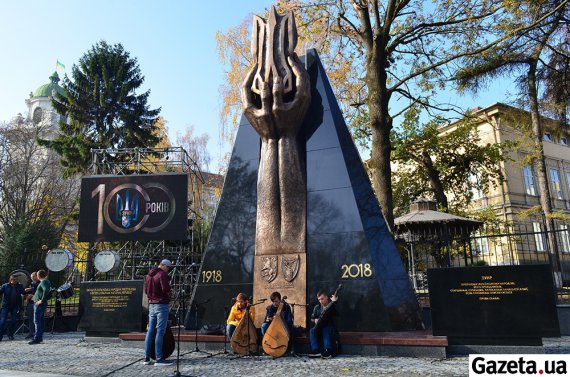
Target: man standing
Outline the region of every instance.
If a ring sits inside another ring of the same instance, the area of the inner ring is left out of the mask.
[[[9,282],[4,284],[0,287],[0,291],[3,295],[0,319],[0,341],[2,340],[8,313],[10,313],[11,318],[8,328],[8,338],[13,341],[14,337],[15,327],[18,312],[22,302],[22,297],[24,293],[24,289],[22,284],[18,282],[18,279],[16,275],[10,275]]]
[[[49,298],[49,293],[51,289],[51,282],[47,278],[47,274],[45,270],[39,270],[37,273],[37,277],[40,282],[33,297],[34,305],[34,316],[35,334],[31,341],[27,344],[33,345],[43,342],[44,320],[45,312]]]
[[[331,358],[333,353],[333,344],[337,332],[333,318],[337,316],[336,307],[337,296],[333,294],[330,298],[326,292],[319,290],[317,294],[317,297],[319,304],[315,306],[310,320],[316,325],[320,322],[318,331],[314,327],[310,329],[310,338],[311,350],[310,357],[316,357]],[[321,355],[320,350],[319,344],[322,340],[323,351]]]
[[[26,315],[28,322],[29,333],[26,337],[26,339],[32,339],[35,333],[34,316],[34,304],[33,297],[36,291],[40,281],[37,276],[37,272],[32,272],[31,277],[32,281],[30,287],[25,289],[26,296],[25,296],[27,304],[26,305]]]
[[[144,364],[147,365],[151,364],[150,357],[153,340],[155,344],[155,352],[156,358],[155,367],[168,366],[174,363],[170,360],[163,359],[163,339],[168,321],[170,294],[171,289],[168,274],[173,264],[167,259],[163,259],[158,267],[152,268],[146,276],[144,286],[145,292],[148,297],[149,307],[149,318],[148,329],[145,340],[145,355]]]

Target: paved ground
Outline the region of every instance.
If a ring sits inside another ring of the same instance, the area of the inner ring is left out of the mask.
[[[160,368],[142,365],[143,351],[139,348],[126,348],[117,343],[85,342],[83,332],[46,335],[43,344],[31,346],[19,336],[13,341],[0,341],[0,377],[40,377],[85,376],[108,377],[173,376],[177,366]],[[219,355],[207,358],[201,354],[182,354],[179,369],[181,375],[205,376],[262,377],[277,373],[282,377],[295,376],[333,376],[337,377],[352,376],[466,376],[468,372],[468,357],[441,359],[340,356],[329,360],[285,357],[274,360],[268,357],[232,359],[229,355]],[[546,353],[570,354],[570,337],[544,339]]]

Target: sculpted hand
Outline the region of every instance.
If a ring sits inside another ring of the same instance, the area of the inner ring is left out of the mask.
[[[241,95],[244,112],[246,117],[261,137],[267,139],[279,139],[284,136],[296,136],[301,126],[310,102],[310,78],[296,54],[288,57],[288,61],[296,78],[296,92],[292,101],[284,102],[283,83],[281,77],[274,77],[271,90],[268,83],[262,81],[260,90],[261,108],[257,107],[254,102],[251,88],[256,72],[257,64],[250,70],[241,88]]]
[[[271,111],[271,92],[268,84],[264,82],[261,85],[261,108],[257,107],[254,101],[251,86],[256,73],[257,65],[254,65],[248,74],[241,87],[241,97],[244,114],[250,123],[261,137],[263,139],[277,139],[278,136],[275,129],[273,117]]]

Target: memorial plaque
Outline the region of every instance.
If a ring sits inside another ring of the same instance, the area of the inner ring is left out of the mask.
[[[449,336],[451,345],[453,338],[472,339],[480,339],[479,344],[485,344],[485,339],[489,340],[488,344],[502,344],[501,340],[521,338],[529,339],[556,336],[560,336],[556,309],[555,294],[550,265],[535,265],[474,267],[428,269],[429,292],[433,329],[433,334]]]
[[[83,242],[103,241],[154,240],[187,240],[188,221],[187,212],[188,179],[187,174],[164,174],[116,176],[97,176],[81,178],[81,190],[78,241]]]
[[[89,333],[116,333],[138,331],[142,331],[143,297],[143,280],[127,280],[125,281],[85,282],[81,283],[80,292],[80,307],[81,319],[78,328]]]

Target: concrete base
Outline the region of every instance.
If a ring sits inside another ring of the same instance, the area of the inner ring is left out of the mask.
[[[498,345],[451,345],[447,347],[447,356],[462,356],[472,354],[544,354],[544,346],[520,346]]]
[[[397,332],[395,333],[341,333],[339,353],[343,355],[410,357],[423,357],[446,358],[447,337],[434,337],[425,332]],[[232,352],[229,342],[224,343],[225,337],[221,335],[198,335],[198,342],[195,341],[195,335],[191,332],[183,331],[181,335],[180,348],[181,353],[193,351],[197,348],[201,351],[215,353]],[[122,346],[144,348],[144,333],[126,333],[119,336]],[[302,356],[310,352],[307,336],[295,337],[294,352]],[[174,332],[176,341],[178,334]]]
[[[557,305],[557,310],[559,322],[560,331],[560,335],[564,336],[565,335],[570,335],[570,305]]]

